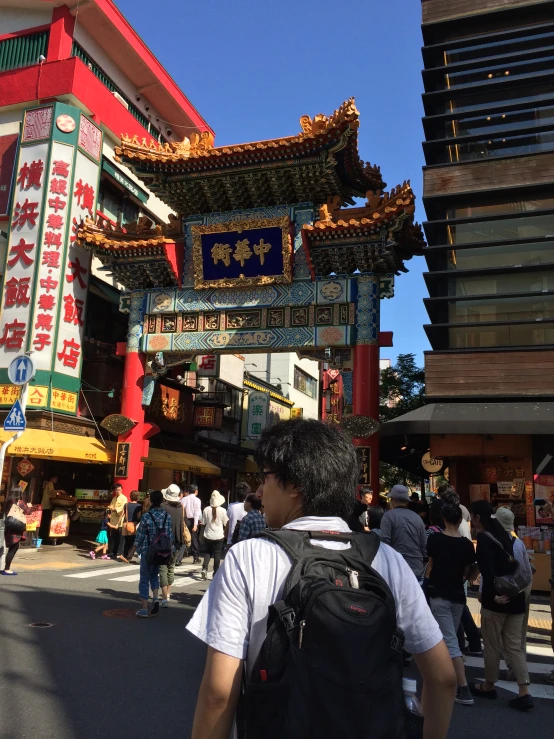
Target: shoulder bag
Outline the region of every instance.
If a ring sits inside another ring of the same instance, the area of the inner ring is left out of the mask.
[[[136,531],[136,526],[134,522],[128,520],[128,504],[126,504],[124,508],[124,515],[123,536],[128,536],[135,535]]]
[[[510,597],[514,597],[523,591],[529,585],[531,581],[519,563],[503,546],[491,533],[485,531],[485,535],[489,537],[497,546],[501,548],[507,558],[509,563],[514,567],[513,572],[509,574],[494,577],[494,586],[495,592],[499,595],[504,595]]]
[[[189,546],[190,547],[192,540],[191,534],[189,530],[186,522],[186,518],[184,509],[181,505],[182,515],[183,537],[183,541],[188,550]]]
[[[11,533],[19,535],[24,533],[26,529],[26,516],[24,511],[15,503],[13,503],[5,519],[5,529]]]

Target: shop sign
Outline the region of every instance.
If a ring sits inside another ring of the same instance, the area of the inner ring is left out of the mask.
[[[58,509],[53,509],[49,535],[50,538],[59,538],[64,537],[67,535],[69,527],[69,519],[67,511]]]
[[[223,413],[223,409],[209,406],[197,406],[194,410],[194,426],[200,428],[220,429],[222,425]]]
[[[428,451],[422,456],[421,464],[424,470],[431,474],[440,472],[443,468],[444,464],[444,460],[440,458],[436,457],[431,457],[430,452]]]
[[[303,408],[291,408],[290,411],[290,417],[294,419],[295,418],[302,418],[303,416]]]
[[[76,414],[78,394],[57,389],[53,389],[52,392],[51,402],[50,404],[52,409],[58,410],[70,413]]]
[[[101,160],[100,159],[102,148],[102,134],[100,129],[86,117],[82,115],[80,116],[79,137],[78,142],[79,146],[97,161]]]
[[[0,406],[12,406],[15,401],[20,398],[21,389],[19,386],[11,385],[0,385]]]
[[[289,406],[285,406],[278,403],[271,399],[270,398],[269,405],[269,427],[280,421],[286,420],[290,419],[291,415],[291,410]]]
[[[104,159],[101,167],[120,184],[139,200],[144,203],[148,202],[149,197],[147,193],[146,193],[138,187],[130,180],[126,177],[115,167],[109,162]]]
[[[357,446],[356,451],[360,470],[358,480],[358,485],[369,485],[371,481],[371,447],[367,446]]]
[[[42,508],[39,506],[33,506],[26,514],[26,531],[36,531],[40,527],[42,516]]]
[[[208,355],[200,355],[195,358],[198,366],[197,373],[197,377],[218,377],[219,371],[219,355],[212,354]]]
[[[131,446],[131,442],[117,442],[116,455],[115,476],[121,478],[127,478],[129,470],[129,463]]]
[[[17,466],[17,470],[20,476],[25,477],[29,475],[35,468],[29,460],[24,459],[19,462]]]
[[[26,111],[23,126],[23,143],[49,138],[51,134],[53,114],[53,106],[46,106],[48,107],[37,108]]]
[[[263,430],[267,425],[268,421],[270,398],[269,393],[252,390],[249,393],[247,428],[246,436],[250,439],[259,439]]]

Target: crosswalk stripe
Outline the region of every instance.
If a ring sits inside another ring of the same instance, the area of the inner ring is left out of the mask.
[[[89,571],[66,575],[63,577],[85,579],[93,577],[103,576],[114,573],[128,571],[137,569],[136,565],[129,565],[127,566],[119,566],[111,568],[107,567],[100,567],[94,570],[89,570]]]
[[[539,675],[551,673],[554,669],[554,664],[539,663],[533,662],[528,662],[527,667],[530,674],[535,674]],[[479,668],[484,669],[484,659],[481,657],[475,657],[467,656],[464,660],[466,667]],[[505,662],[501,660],[500,669],[507,669]]]
[[[531,683],[529,686],[529,692],[534,698],[538,698],[554,700],[554,686]],[[495,685],[495,687],[511,692],[517,695],[519,692],[519,687],[516,682],[498,681]]]
[[[140,573],[138,572],[138,568],[135,567],[135,573],[121,577],[109,578],[110,581],[115,582],[138,582],[140,579]],[[198,569],[198,565],[184,565],[175,568],[175,574],[182,574],[194,571]],[[194,578],[187,578],[176,579],[172,586],[178,587],[190,582],[195,582]]]

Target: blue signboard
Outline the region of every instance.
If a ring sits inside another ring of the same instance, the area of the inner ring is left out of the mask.
[[[195,288],[242,286],[290,282],[292,277],[291,268],[291,246],[290,223],[288,217],[268,219],[255,219],[215,225],[192,227],[195,276]]]

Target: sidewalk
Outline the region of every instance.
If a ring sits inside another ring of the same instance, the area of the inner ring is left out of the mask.
[[[89,566],[91,561],[88,552],[87,545],[92,545],[92,541],[88,542],[79,537],[74,540],[70,536],[68,541],[54,545],[43,545],[38,549],[34,548],[20,547],[14,561],[14,568],[23,571],[50,571],[70,569]]]

